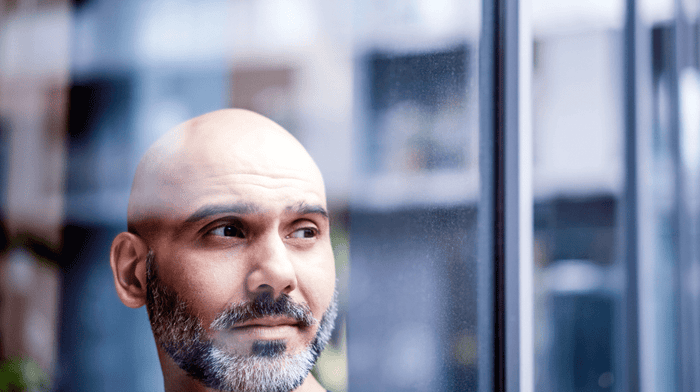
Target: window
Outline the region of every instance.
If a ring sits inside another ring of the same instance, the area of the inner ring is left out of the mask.
[[[57,390],[117,390],[129,379],[129,389],[149,391],[162,382],[145,312],[129,312],[114,297],[106,258],[112,235],[123,229],[130,184],[138,158],[159,135],[186,118],[231,105],[256,110],[280,123],[304,144],[324,174],[332,219],[341,314],[332,342],[313,372],[332,391],[540,391],[691,392],[700,389],[700,126],[700,1],[634,0],[567,2],[551,0],[425,0],[409,1],[359,0],[246,0],[119,2],[93,0],[66,2],[0,1],[0,84],[1,156],[0,187],[11,245],[21,240],[16,228],[25,228],[41,242],[64,238],[60,258],[62,305],[59,357],[41,361],[62,367],[50,372]],[[67,97],[71,105],[64,113],[54,105],[56,94]],[[42,169],[24,162],[52,162],[51,171]],[[46,182],[53,193],[35,192]]]

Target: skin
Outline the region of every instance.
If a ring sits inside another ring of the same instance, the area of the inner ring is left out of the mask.
[[[304,148],[287,132],[271,120],[246,110],[228,109],[206,114],[184,123],[169,132],[151,147],[139,164],[132,188],[128,211],[129,232],[120,233],[113,241],[110,260],[117,292],[124,305],[135,308],[146,304],[146,258],[150,248],[157,256],[159,278],[183,297],[217,345],[232,353],[249,354],[254,340],[286,340],[288,353],[296,353],[311,342],[317,332],[318,324],[303,329],[282,318],[263,318],[224,332],[211,330],[210,325],[217,315],[230,304],[248,301],[265,291],[277,299],[282,292],[298,303],[307,305],[318,321],[330,305],[334,293],[335,273],[323,181],[319,170]],[[159,346],[158,352],[167,391],[210,391],[181,370]],[[296,391],[325,391],[323,387],[310,375]]]

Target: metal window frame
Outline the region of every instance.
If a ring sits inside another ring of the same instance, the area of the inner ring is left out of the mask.
[[[637,117],[638,95],[637,71],[638,65],[639,20],[636,0],[625,0],[625,20],[623,30],[623,76],[624,160],[624,187],[622,203],[622,237],[623,263],[626,276],[626,282],[623,303],[625,315],[620,332],[623,339],[624,354],[618,353],[616,362],[621,375],[619,379],[624,380],[620,387],[622,391],[640,391],[640,368],[639,364],[640,320],[639,296],[640,288],[639,270],[640,242],[640,226],[639,195],[643,193],[640,187],[640,175],[639,164],[640,154],[644,153],[640,141],[638,129],[640,122]]]
[[[482,2],[482,30],[479,56],[480,134],[480,154],[481,188],[479,230],[479,253],[481,282],[478,291],[482,297],[481,306],[478,312],[481,342],[479,348],[479,391],[532,392],[534,387],[533,310],[533,260],[532,135],[530,101],[530,84],[532,69],[532,42],[528,1],[508,0],[495,0]]]
[[[528,0],[495,0],[482,2],[482,31],[479,55],[480,133],[480,155],[481,187],[479,233],[480,285],[477,290],[482,298],[478,312],[480,333],[479,358],[479,391],[534,391],[532,209],[532,139],[530,89],[532,58],[532,40]],[[623,33],[624,135],[624,190],[621,215],[621,253],[626,280],[623,305],[624,319],[620,327],[621,351],[616,354],[620,391],[654,391],[653,362],[646,354],[648,346],[654,342],[653,330],[649,330],[645,323],[650,317],[643,304],[653,282],[648,268],[653,262],[650,248],[653,220],[648,213],[651,202],[647,177],[651,174],[645,164],[650,159],[651,95],[650,67],[651,61],[649,26],[645,26],[639,15],[638,0],[625,0],[625,16]],[[689,210],[680,155],[680,108],[678,78],[691,40],[681,0],[675,0],[674,31],[674,65],[669,78],[671,93],[671,131],[674,136],[674,167],[675,173],[679,262],[677,267],[679,304],[682,312],[690,305],[684,297],[681,279],[697,256],[689,253],[693,239],[681,223],[687,216]],[[681,391],[698,391],[699,380],[697,337],[690,338],[686,319],[696,317],[696,312],[680,316],[678,354],[683,364],[677,375]]]

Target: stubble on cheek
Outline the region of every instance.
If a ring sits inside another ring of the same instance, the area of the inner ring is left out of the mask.
[[[147,259],[147,301],[146,306],[155,340],[175,360],[201,355],[204,348],[196,342],[209,342],[199,319],[192,314],[186,302],[179,297],[177,293],[170,289],[158,278],[154,263],[154,254],[150,250]]]

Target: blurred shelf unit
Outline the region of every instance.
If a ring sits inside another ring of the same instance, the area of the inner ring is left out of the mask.
[[[405,25],[380,28],[378,34],[356,32],[354,47],[355,107],[352,119],[356,131],[352,139],[337,138],[341,133],[332,123],[313,122],[310,107],[328,113],[346,113],[328,105],[347,108],[337,87],[336,72],[325,76],[328,91],[309,90],[305,81],[310,70],[319,71],[311,66],[324,58],[306,46],[273,58],[270,53],[240,50],[232,63],[233,99],[236,106],[253,106],[251,102],[263,102],[266,107],[256,107],[281,122],[303,139],[323,168],[341,166],[339,156],[325,156],[326,146],[313,144],[319,135],[336,138],[338,143],[353,143],[357,160],[354,182],[359,184],[350,198],[356,207],[388,209],[409,205],[453,205],[474,203],[478,197],[478,99],[476,67],[477,41],[474,34],[416,34],[417,28]],[[538,65],[534,79],[550,81],[534,93],[539,104],[535,109],[535,145],[534,190],[536,198],[575,195],[621,194],[620,119],[617,115],[619,79],[609,65],[615,63],[619,37],[618,32],[606,30],[569,37],[541,37],[537,43]],[[571,86],[583,80],[595,80],[596,75],[602,75],[607,82]],[[255,79],[266,80],[255,84],[255,92],[241,85],[241,80],[250,81]],[[247,102],[238,101],[237,92],[244,98],[265,97]],[[568,93],[573,87],[582,93],[573,97]],[[588,64],[583,72],[574,65],[582,63]],[[590,111],[601,112],[604,116],[587,116]],[[567,145],[569,149],[553,148],[552,145]],[[297,117],[285,116],[288,111],[298,113]],[[329,184],[337,176],[329,175]],[[281,108],[267,107],[274,103]],[[594,100],[591,96],[606,98]]]
[[[27,232],[42,238],[56,246],[60,240],[60,225],[63,219],[63,185],[65,174],[65,111],[69,78],[70,58],[69,54],[71,17],[68,1],[23,1],[0,1],[0,141],[3,145],[0,149],[0,211],[11,234]]]
[[[479,186],[478,175],[478,97],[476,89],[476,77],[475,50],[473,45],[463,42],[450,47],[428,50],[410,50],[368,49],[359,59],[358,69],[360,74],[357,91],[359,106],[357,111],[360,127],[361,162],[356,180],[359,184],[352,196],[354,206],[380,210],[413,205],[448,206],[474,203],[477,199]]]
[[[623,190],[622,171],[621,165],[611,163],[609,169],[605,171],[593,171],[593,170],[570,174],[558,172],[544,168],[535,168],[533,178],[533,194],[535,201],[544,200],[560,197],[572,197],[576,198],[589,197],[596,197],[602,195],[607,195],[620,196]]]
[[[463,205],[476,205],[479,195],[479,175],[478,170],[467,170],[463,171],[447,171],[424,173],[389,173],[367,176],[360,178],[352,196],[352,203],[357,208],[365,208],[375,210],[389,210],[397,208],[416,207],[431,207],[440,206],[445,207]]]
[[[449,206],[475,203],[479,196],[479,148],[478,41],[466,32],[459,41],[454,35],[436,34],[418,37],[410,26],[381,28],[377,38],[365,38],[356,45],[355,76],[355,137],[358,142],[356,180],[360,185],[352,195],[352,203],[358,207],[382,210],[412,205]],[[541,36],[535,43],[533,78],[533,122],[534,134],[533,191],[536,199],[573,196],[621,195],[622,189],[622,133],[620,33],[616,30],[605,29],[592,32],[580,32],[564,36]],[[394,44],[386,37],[397,39]]]
[[[370,48],[378,48],[403,52],[414,51],[427,52],[453,45],[465,41],[478,42],[481,29],[481,3],[456,0],[398,2],[394,4],[381,0],[362,0],[354,3],[356,15],[364,15],[361,19],[355,19],[353,26],[353,36],[356,48],[361,49],[356,53],[361,53]]]

